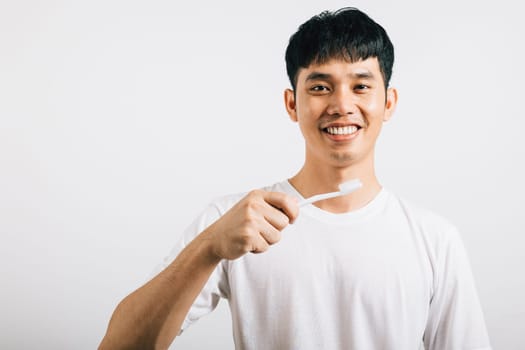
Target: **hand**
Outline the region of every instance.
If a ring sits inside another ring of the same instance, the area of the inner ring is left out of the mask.
[[[232,260],[240,257],[249,252],[258,253],[266,251],[270,245],[277,243],[281,237],[281,231],[298,216],[299,210],[297,200],[293,197],[281,192],[269,192],[261,190],[254,190],[248,194],[220,218],[203,232],[209,240],[213,254],[219,258]]]

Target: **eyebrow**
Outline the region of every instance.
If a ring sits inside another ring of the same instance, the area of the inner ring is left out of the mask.
[[[331,77],[331,75],[329,74],[317,72],[313,71],[315,72],[310,73],[306,78],[305,81],[318,80],[329,80]]]
[[[331,75],[326,73],[318,72],[314,71],[307,76],[305,80],[306,82],[314,80],[329,80],[331,79]],[[375,77],[373,73],[367,70],[358,71],[358,72],[347,74],[353,78],[362,79],[374,79]]]

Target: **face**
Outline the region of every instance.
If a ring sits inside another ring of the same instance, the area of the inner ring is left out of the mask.
[[[386,91],[377,58],[370,58],[351,63],[341,60],[332,60],[324,64],[318,65],[313,64],[300,70],[298,75],[295,94],[292,90],[285,90],[285,104],[291,119],[298,123],[305,139],[306,151],[306,161],[319,165],[325,163],[337,167],[345,167],[368,161],[372,164],[375,144],[383,123],[391,117],[397,101],[397,91],[391,88]]]

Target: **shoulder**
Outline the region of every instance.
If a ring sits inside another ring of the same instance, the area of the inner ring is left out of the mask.
[[[243,192],[233,193],[220,196],[213,198],[200,212],[186,228],[182,236],[183,236],[182,243],[186,244],[197,236],[197,235],[222,216],[244,197],[250,192],[248,190]],[[270,191],[280,191],[282,186],[280,182],[272,185],[260,188],[259,189]]]
[[[390,199],[393,207],[395,207],[399,210],[413,237],[418,246],[425,252],[428,258],[435,277],[434,282],[434,286],[439,283],[438,275],[444,271],[448,265],[452,266],[456,266],[466,260],[466,253],[460,233],[456,225],[443,216],[410,200],[391,194]]]
[[[459,234],[456,225],[447,218],[438,213],[423,206],[409,199],[397,195],[389,191],[390,205],[398,209],[412,229],[421,235],[431,243],[434,245],[442,242],[459,239]]]
[[[207,211],[214,212],[220,216],[221,216],[243,198],[252,190],[261,190],[275,192],[290,192],[289,185],[286,180],[285,181],[277,182],[276,183],[258,188],[255,188],[241,192],[228,194],[221,196],[215,198],[211,201],[206,209]]]

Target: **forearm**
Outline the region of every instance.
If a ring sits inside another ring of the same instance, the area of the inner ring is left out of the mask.
[[[221,259],[234,260],[250,252],[261,253],[280,240],[280,231],[297,217],[298,209],[297,202],[291,197],[281,192],[252,191],[193,240],[166,269],[145,285],[128,296],[119,304],[112,317],[107,332],[99,349],[166,349],[180,330],[181,325],[188,311]]]
[[[168,267],[149,282],[126,297],[118,306],[113,314],[106,334],[99,349],[162,349],[167,348],[179,331],[185,316],[196,298],[220,260],[217,256],[213,255],[209,247],[208,232],[204,232],[188,245]]]

